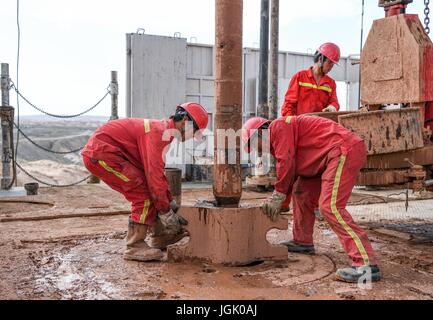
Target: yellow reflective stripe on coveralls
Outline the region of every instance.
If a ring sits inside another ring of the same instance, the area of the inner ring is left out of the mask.
[[[148,119],[144,119],[144,129],[145,133],[149,133],[150,131],[150,120]]]
[[[291,123],[293,116],[287,116],[286,120],[284,121],[287,123]]]
[[[144,201],[144,205],[141,216],[140,217],[140,224],[145,224],[145,221],[149,212],[150,203],[152,203],[148,199]]]
[[[303,82],[299,82],[299,85],[305,87],[310,87],[316,89],[325,91],[330,93],[331,91],[332,93],[332,89],[328,87],[324,86],[318,86],[314,84],[310,83]]]
[[[130,180],[130,179],[121,173],[115,170],[109,166],[108,166],[106,162],[102,160],[99,160],[98,163],[107,171],[111,173],[112,173],[123,181],[125,182],[129,182]]]
[[[145,221],[149,212],[149,208],[151,203],[149,199],[148,199],[144,201],[144,205],[141,216],[140,217],[140,222],[141,224],[145,224]],[[145,133],[149,133],[151,131],[150,124],[150,120],[148,119],[144,119],[144,129]]]
[[[364,261],[365,265],[369,265],[369,258],[367,253],[360,239],[356,233],[352,229],[344,220],[338,210],[336,205],[337,201],[338,193],[342,172],[346,159],[346,155],[341,155],[340,157],[339,164],[337,169],[333,187],[331,201],[331,210],[337,220],[340,224],[346,231],[351,237],[355,243]]]

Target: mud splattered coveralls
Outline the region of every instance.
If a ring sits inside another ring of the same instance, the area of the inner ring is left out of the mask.
[[[322,214],[338,237],[346,252],[353,261],[353,266],[367,265],[376,263],[371,244],[365,231],[357,224],[353,220],[346,208],[347,203],[357,178],[359,172],[366,160],[366,148],[362,139],[347,129],[330,120],[319,117],[301,115],[295,116],[282,117],[272,122],[270,128],[271,153],[277,160],[277,181],[275,185],[275,190],[281,193],[292,194],[294,207],[293,216],[293,238],[296,243],[307,245],[313,245],[313,234],[315,219],[314,209],[318,204]]]
[[[113,189],[121,193],[132,204],[131,211],[131,217],[134,222],[148,225],[152,225],[158,212],[166,213],[171,209],[169,204],[172,199],[164,172],[165,165],[164,156],[173,138],[173,134],[168,134],[174,127],[173,120],[158,120],[127,118],[108,122],[96,130],[82,151],[83,161],[87,169],[93,174],[98,177]]]
[[[314,78],[312,68],[309,69],[300,71],[293,76],[287,90],[282,108],[282,116],[299,115],[307,113],[321,112],[325,108],[330,105],[334,106],[338,111],[340,107],[336,92],[336,82],[325,74],[318,84]],[[292,198],[288,196],[282,205],[282,209],[288,209]]]

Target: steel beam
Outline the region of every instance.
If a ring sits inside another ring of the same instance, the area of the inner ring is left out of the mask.
[[[390,169],[409,168],[411,165],[405,159],[409,159],[413,163],[419,165],[425,166],[429,165],[433,165],[433,145],[428,145],[423,148],[409,151],[405,152],[399,152],[387,154],[376,155],[372,155],[367,157],[367,161],[364,167],[366,169]]]
[[[368,155],[381,154],[385,154],[402,151],[407,151],[423,147],[424,145],[422,130],[423,118],[419,108],[407,108],[403,109],[390,110],[367,112],[362,112],[338,117],[340,124],[358,134],[366,143]]]
[[[366,186],[383,186],[393,184],[399,184],[409,182],[409,178],[407,175],[408,170],[389,170],[385,171],[361,171],[357,179],[357,185]]]

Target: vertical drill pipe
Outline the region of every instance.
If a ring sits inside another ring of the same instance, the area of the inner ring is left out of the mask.
[[[273,120],[278,117],[278,90],[279,58],[278,60],[279,52],[279,0],[271,0],[271,34],[270,57],[270,68],[269,91],[269,119]],[[271,158],[270,172],[269,172],[271,176],[276,176],[276,163],[274,158]]]
[[[278,79],[279,67],[278,63],[279,47],[279,0],[271,0],[271,38],[270,55],[271,59],[270,64],[269,95],[269,107],[270,105],[269,119],[273,120],[278,117]]]
[[[111,115],[110,120],[115,120],[119,118],[118,115],[118,80],[117,71],[111,71],[110,96],[111,94]]]
[[[258,96],[258,107],[257,114],[262,117],[269,118],[268,91],[268,75],[269,53],[269,0],[261,0],[261,15],[260,38],[260,50],[259,73]]]
[[[10,186],[12,179],[11,174],[10,165],[12,158],[11,142],[12,138],[11,133],[11,129],[13,118],[13,108],[9,107],[9,65],[5,63],[1,63],[1,90],[2,94],[1,119],[2,143],[2,176],[0,186],[1,190],[6,190]]]
[[[238,206],[242,193],[242,187],[240,157],[240,136],[235,137],[235,144],[228,142],[225,130],[232,130],[239,133],[242,125],[242,20],[243,0],[216,0],[216,29],[215,52],[216,56],[215,85],[215,105],[216,109],[215,116],[214,179],[213,192],[218,206]]]
[[[364,0],[362,0],[362,4],[361,23],[361,30],[360,49],[360,62],[361,60],[362,53],[363,47],[363,43],[364,23],[364,13],[365,5]],[[359,74],[358,93],[358,109],[361,108],[361,83],[362,79],[361,74],[361,70],[362,64],[360,64],[359,67]]]

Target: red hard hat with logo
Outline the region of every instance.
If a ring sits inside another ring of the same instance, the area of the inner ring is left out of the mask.
[[[244,149],[247,153],[251,153],[251,148],[248,142],[250,138],[254,135],[257,130],[265,124],[267,124],[271,123],[271,121],[261,117],[254,117],[248,120],[247,120],[243,126],[242,134],[242,138],[244,145]]]
[[[338,63],[340,59],[340,51],[339,47],[335,44],[330,42],[322,44],[317,51],[334,63],[338,65]]]

